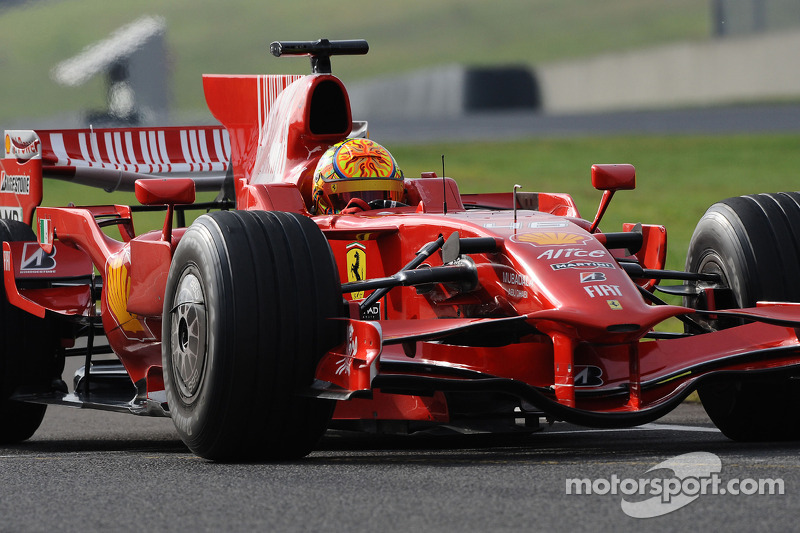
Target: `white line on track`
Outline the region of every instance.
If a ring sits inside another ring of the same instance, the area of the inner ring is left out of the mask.
[[[648,431],[662,430],[692,432],[719,433],[719,429],[712,427],[694,426],[690,426],[667,424],[650,423],[645,425],[628,428],[592,429],[578,429],[570,431],[543,431],[542,434],[551,435],[555,435],[577,433],[599,433],[614,432],[637,431],[643,430]]]
[[[694,426],[688,426],[669,424],[650,423],[639,427],[639,429],[658,430],[670,430],[677,431],[700,432],[720,433],[720,430],[714,427]]]

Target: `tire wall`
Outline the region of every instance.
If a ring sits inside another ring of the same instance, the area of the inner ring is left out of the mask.
[[[232,460],[257,457],[279,458],[305,456],[324,430],[332,412],[331,403],[299,396],[297,390],[311,384],[318,359],[338,340],[339,328],[329,318],[342,315],[338,275],[328,243],[313,221],[300,215],[258,211],[224,211],[199,217],[183,237],[175,255],[168,285],[167,302],[174,298],[168,289],[185,268],[195,269],[203,281],[208,325],[207,357],[203,388],[197,400],[184,403],[168,390],[168,399],[176,426],[184,441],[199,455],[213,459]],[[173,370],[165,353],[165,381]],[[164,339],[169,339],[169,320],[165,311]]]
[[[744,307],[753,306],[758,301],[800,301],[800,208],[800,193],[794,192],[759,194],[726,199],[714,205],[707,211],[694,233],[687,262],[687,268],[697,260],[692,254],[701,251],[707,243],[723,243],[724,248],[719,251],[721,256],[729,258],[731,267],[741,266],[744,272],[731,272],[730,281],[736,294],[740,297],[739,305]]]

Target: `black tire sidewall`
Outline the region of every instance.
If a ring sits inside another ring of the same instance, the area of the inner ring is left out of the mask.
[[[715,272],[714,265],[718,265],[724,278],[722,283],[732,289],[738,305],[743,307],[755,304],[755,288],[752,281],[758,277],[757,265],[754,260],[754,254],[744,231],[741,220],[727,205],[717,204],[709,209],[698,224],[691,239],[685,269],[690,272]]]
[[[222,429],[213,425],[222,419],[217,413],[226,409],[226,392],[225,383],[228,372],[220,355],[224,351],[226,342],[225,333],[231,330],[226,324],[220,325],[220,321],[226,321],[225,313],[221,312],[225,304],[222,300],[229,268],[223,263],[226,255],[215,252],[214,246],[217,242],[206,224],[199,223],[188,229],[174,255],[172,264],[179,267],[170,269],[165,297],[165,311],[162,324],[163,370],[165,384],[174,382],[171,337],[171,317],[166,311],[174,306],[175,293],[174,288],[187,273],[196,272],[202,288],[207,312],[206,347],[204,366],[199,387],[190,403],[177,392],[177,387],[166,387],[167,399],[171,417],[180,436],[190,448],[199,452],[213,446],[213,442],[207,442],[208,436],[218,434]]]
[[[0,295],[0,322],[3,328],[2,341],[0,345],[0,443],[13,443],[25,440],[31,437],[39,427],[46,411],[47,405],[17,402],[8,399],[17,387],[23,384],[47,387],[51,379],[61,377],[54,374],[59,370],[59,365],[54,358],[56,349],[52,335],[51,320],[38,318],[10,304],[3,289]],[[0,241],[26,242],[37,241],[33,229],[22,222],[0,219]]]
[[[692,272],[717,272],[723,275],[722,286],[732,289],[734,307],[754,307],[758,301],[800,301],[800,284],[797,280],[800,257],[800,193],[763,194],[730,198],[711,206],[698,223],[691,239],[687,255],[686,270]],[[753,376],[734,378],[714,375],[699,385],[698,392],[706,412],[718,428],[731,439],[745,441],[784,440],[800,438],[800,398],[797,387],[785,377]],[[717,320],[708,323],[714,327],[722,328],[737,325],[742,322]],[[687,306],[697,307],[698,298],[687,298]]]
[[[342,315],[343,309],[338,273],[329,244],[314,222],[300,215],[259,211],[229,211],[200,216],[183,236],[174,255],[167,283],[162,329],[164,379],[169,408],[181,439],[197,454],[210,459],[226,461],[294,458],[306,455],[324,431],[332,413],[332,402],[297,395],[299,388],[311,385],[318,360],[338,340],[339,322],[327,320]],[[203,291],[207,313],[207,339],[203,377],[192,401],[182,401],[172,359],[171,315],[180,281],[187,272],[196,272]]]

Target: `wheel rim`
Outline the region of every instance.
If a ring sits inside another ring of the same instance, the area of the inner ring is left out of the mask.
[[[183,275],[177,288],[175,301],[171,314],[171,349],[172,353],[171,364],[175,382],[182,398],[188,404],[195,400],[205,371],[207,349],[207,319],[205,301],[201,282],[194,272],[188,271]]]
[[[721,279],[720,283],[701,282],[697,283],[699,288],[704,288],[727,289],[731,291],[730,296],[715,302],[717,309],[721,309],[738,307],[742,304],[738,301],[738,296],[730,285],[728,273],[724,262],[720,256],[716,253],[711,252],[704,255],[701,259],[698,266],[697,271],[704,274],[715,274],[719,275]],[[702,320],[715,330],[725,329],[742,323],[736,319],[729,319],[718,318]],[[706,309],[707,306],[700,306]]]
[[[718,255],[713,253],[707,253],[701,260],[697,272],[704,274],[718,274],[721,278],[721,283],[699,282],[697,286],[704,287],[729,287],[727,279],[727,275],[722,262]]]

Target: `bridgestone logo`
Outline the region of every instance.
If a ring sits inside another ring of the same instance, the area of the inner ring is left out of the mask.
[[[30,176],[24,175],[9,175],[4,172],[6,171],[0,171],[0,192],[7,193],[21,194],[28,195],[30,188]]]

